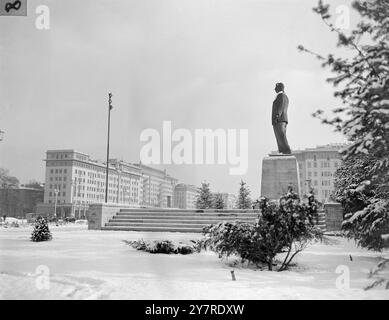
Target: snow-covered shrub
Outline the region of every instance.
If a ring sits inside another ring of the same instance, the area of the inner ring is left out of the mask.
[[[261,199],[260,204],[261,212],[256,223],[230,222],[225,222],[210,226],[204,230],[205,237],[201,242],[201,247],[206,249],[208,248],[218,253],[220,257],[227,257],[234,254],[239,256],[244,261],[248,261],[256,264],[263,263],[267,265],[269,270],[272,270],[275,262],[275,257],[281,253],[286,253],[278,270],[281,271],[286,269],[298,253],[305,249],[311,240],[317,239],[321,239],[322,232],[314,226],[314,219],[317,213],[317,203],[311,195],[307,204],[303,203],[295,193],[290,192],[282,197],[278,203],[269,200],[265,198]]]
[[[47,241],[52,239],[52,236],[50,231],[48,225],[47,221],[42,217],[38,216],[35,221],[33,231],[31,235],[31,241],[38,242],[43,241]]]
[[[192,241],[193,245],[190,245],[180,242],[176,244],[169,240],[160,240],[146,241],[142,239],[135,241],[128,241],[124,240],[125,243],[129,245],[135,249],[152,253],[175,254],[190,254],[198,251],[197,247],[196,242]]]

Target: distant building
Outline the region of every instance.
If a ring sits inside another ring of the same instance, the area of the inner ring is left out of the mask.
[[[35,212],[38,203],[42,203],[44,196],[44,188],[33,188],[25,187],[21,186],[20,188],[0,188],[0,216],[6,215],[10,217],[16,217],[25,218],[26,214],[29,213]]]
[[[330,197],[334,190],[334,174],[341,164],[341,156],[339,151],[347,145],[343,144],[329,144],[322,146],[318,146],[315,148],[309,148],[302,150],[293,151],[293,155],[295,155],[299,164],[300,184],[302,195],[306,194],[313,188],[316,197],[319,201],[324,202],[330,200]]]
[[[175,208],[186,209],[195,209],[196,207],[196,203],[198,192],[199,194],[198,188],[192,185],[184,184],[178,184],[175,186],[174,193],[174,206]]]
[[[236,209],[237,207],[237,198],[235,194],[229,193],[214,192],[212,194],[214,198],[217,194],[220,194],[223,200],[224,204],[224,209]]]
[[[228,209],[236,209],[237,207],[237,197],[235,194],[227,193],[221,193],[224,203],[225,207],[223,208]]]
[[[161,170],[144,165],[142,163],[134,165],[140,169],[142,176],[142,197],[140,203],[143,206],[148,207],[171,208],[174,206],[173,200],[174,196],[174,189],[176,184],[178,180],[172,177],[166,173],[166,170]]]
[[[105,203],[106,164],[95,160],[91,159],[89,155],[73,150],[48,150],[46,153],[46,166],[45,181],[44,200],[43,204],[38,205],[37,212],[39,213],[54,214],[54,203],[57,203],[56,209],[57,216],[62,217],[72,216],[78,218],[85,218],[89,204],[94,203]],[[131,206],[140,206],[142,199],[141,186],[143,181],[142,176],[141,169],[137,166],[115,159],[109,159],[108,192],[108,203],[121,204]]]

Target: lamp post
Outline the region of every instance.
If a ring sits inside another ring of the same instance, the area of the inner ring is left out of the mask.
[[[56,213],[57,205],[57,198],[59,191],[60,190],[56,189],[54,191],[55,195],[55,199],[54,210],[55,216],[57,219],[57,211]]]
[[[108,96],[108,125],[107,144],[107,150],[106,169],[106,174],[105,193],[105,203],[109,202],[108,201],[108,185],[109,165],[109,153],[110,133],[110,113],[113,107],[112,104],[112,93],[109,93]]]

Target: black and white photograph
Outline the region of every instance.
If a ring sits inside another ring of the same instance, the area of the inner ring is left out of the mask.
[[[144,317],[243,316],[248,309],[247,301],[282,300],[389,300],[389,0],[0,0],[0,300],[104,300],[149,301],[140,312]],[[186,302],[186,307],[176,304],[172,301]]]

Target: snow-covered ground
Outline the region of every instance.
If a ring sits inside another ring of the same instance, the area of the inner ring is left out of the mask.
[[[296,259],[297,265],[291,271],[277,272],[262,271],[240,266],[233,266],[234,259],[221,261],[214,253],[208,252],[183,256],[144,253],[128,247],[122,240],[153,239],[170,239],[180,241],[188,241],[202,236],[198,234],[121,232],[109,231],[88,231],[87,226],[71,224],[57,227],[52,224],[53,241],[37,243],[29,241],[32,227],[18,228],[0,228],[0,299],[389,299],[389,290],[377,289],[366,291],[362,289],[372,281],[367,278],[368,271],[377,263],[380,255],[356,247],[353,242],[340,238],[331,238],[331,244],[313,244]],[[338,277],[347,277],[347,269],[350,273],[350,288],[341,288],[336,285]],[[236,281],[231,280],[231,270],[235,271]],[[43,275],[49,270],[49,279]]]

